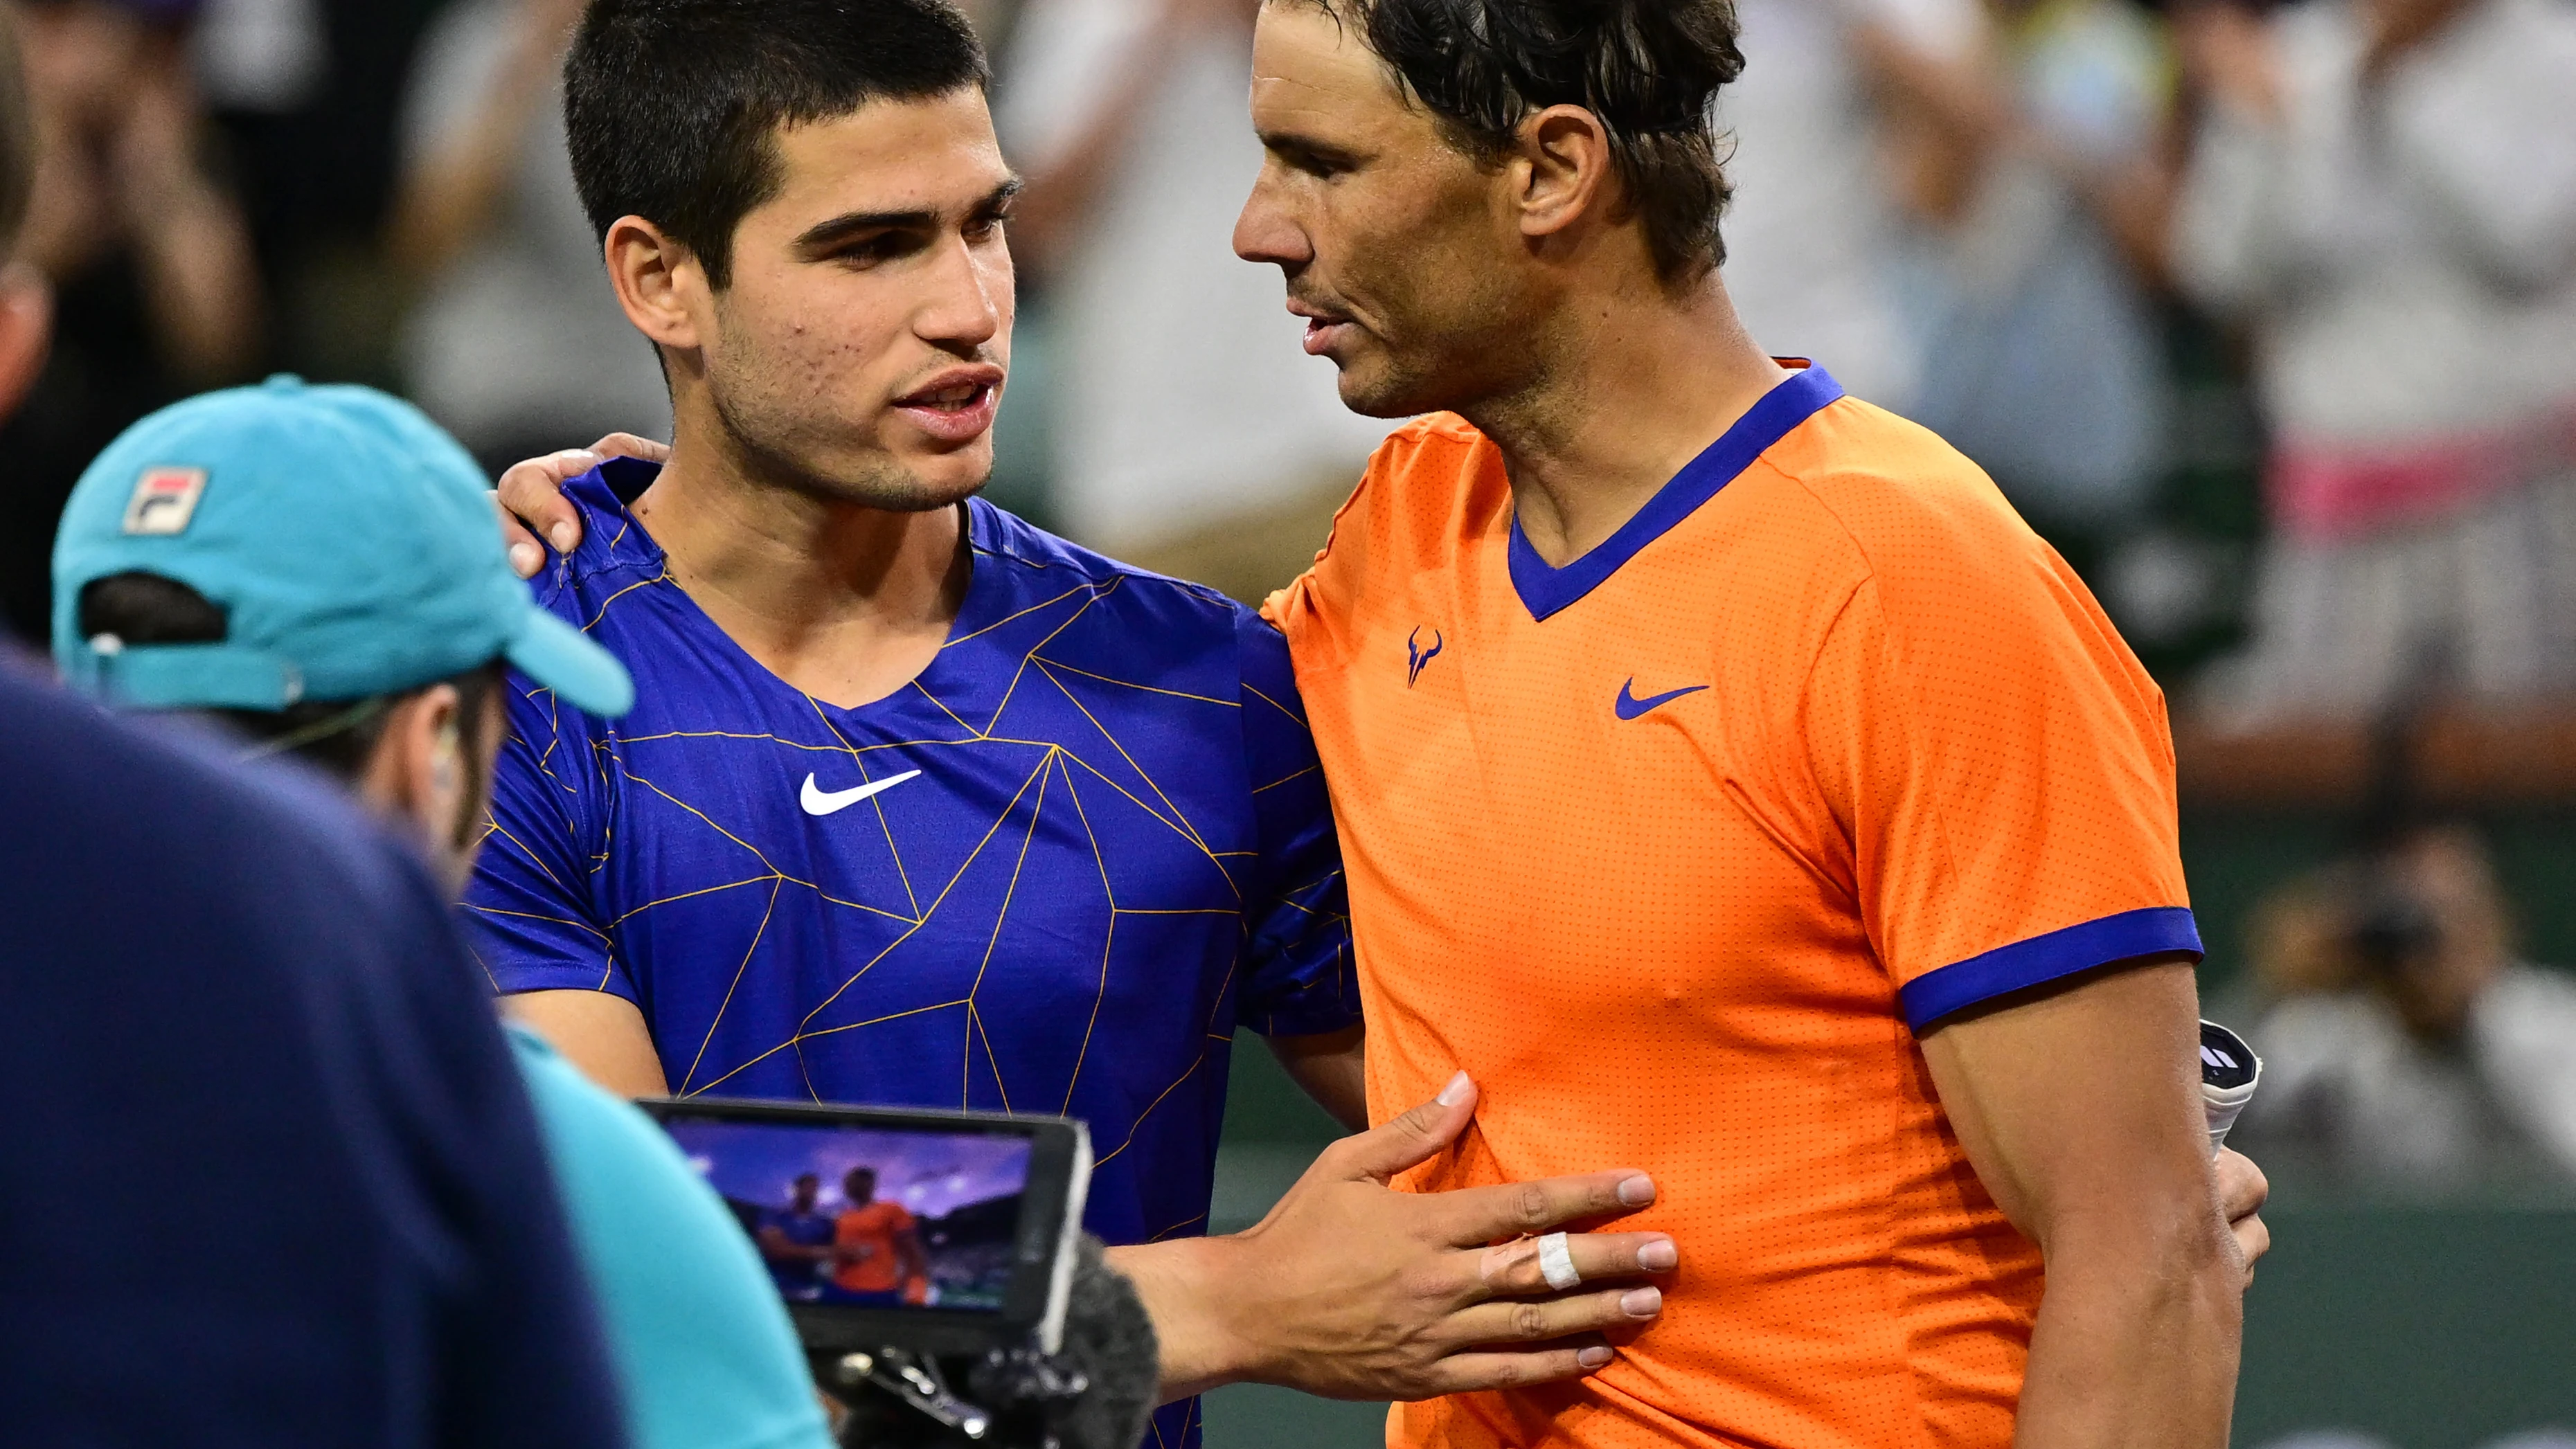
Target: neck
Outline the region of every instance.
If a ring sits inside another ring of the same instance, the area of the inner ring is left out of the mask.
[[[1653,283],[1604,298],[1584,298],[1559,313],[1568,320],[1545,343],[1528,385],[1461,410],[1504,454],[1521,529],[1544,560],[1559,567],[1604,542],[1643,507],[1659,489],[1788,374],[1757,347],[1738,319],[1715,274],[1686,293],[1674,294]]]
[[[849,709],[890,695],[917,675],[944,642],[964,600],[970,569],[961,505],[910,513],[865,507],[783,477],[739,446],[717,419],[690,416],[710,409],[680,407],[671,459],[631,510],[666,556],[671,577],[747,653],[793,687],[828,703]]]

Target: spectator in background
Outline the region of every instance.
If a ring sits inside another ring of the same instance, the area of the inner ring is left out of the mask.
[[[23,39],[35,150],[34,191],[16,256],[49,279],[55,296],[54,349],[25,404],[0,435],[8,475],[0,484],[0,604],[11,627],[30,642],[44,639],[48,606],[46,558],[55,519],[84,465],[129,422],[186,393],[239,375],[256,362],[260,319],[257,278],[241,214],[200,157],[204,126],[186,65],[185,24],[191,6],[166,0],[43,0],[13,6]]]
[[[396,119],[422,31],[452,0],[205,0],[190,37],[194,67],[248,221],[271,316],[264,368],[396,385],[392,340],[406,294],[383,253],[385,219],[397,180]]]
[[[1026,0],[1003,59],[996,118],[1007,152],[1031,183],[1011,226],[1014,257],[1040,276],[1057,348],[1053,413],[1055,517],[1078,542],[1255,600],[1305,567],[1386,426],[1343,408],[1330,365],[1301,353],[1302,323],[1283,309],[1275,280],[1234,257],[1230,236],[1262,159],[1244,107],[1254,0]]]
[[[2018,508],[2080,567],[2089,570],[2112,537],[2137,521],[2165,463],[2172,408],[2160,320],[2150,290],[2161,263],[2165,183],[2161,161],[2172,88],[2170,58],[2160,24],[2131,0],[1984,0],[1984,43],[1975,59],[1945,64],[1879,47],[1879,73],[1907,100],[1910,196],[1932,231],[1925,286],[1927,367],[1915,416],[1987,468]]]
[[[1716,121],[1733,148],[1727,171],[1737,190],[1726,219],[1725,285],[1747,327],[1776,347],[1820,360],[1856,396],[1910,415],[1922,393],[1925,317],[1908,303],[1908,259],[1917,212],[1910,145],[1906,93],[1891,72],[1961,63],[1980,54],[1984,30],[1978,0],[1739,0],[1745,73],[1720,93]]]
[[[607,282],[599,245],[576,192],[563,128],[560,61],[582,0],[458,0],[434,22],[423,44],[406,100],[404,174],[390,229],[391,254],[426,287],[403,335],[402,356],[410,395],[458,436],[491,471],[570,439],[624,431],[668,437],[669,400],[653,350],[633,335]]]
[[[2514,959],[2510,916],[2482,841],[2464,825],[2409,829],[2385,847],[2292,888],[2272,905],[2257,966],[2266,987],[2282,998],[2259,1022],[2253,1042],[2266,1061],[2266,1082],[2239,1128],[2242,1140],[2271,1166],[2295,1175],[2302,1167],[2348,1185],[2414,1192],[2542,1181],[2576,1185],[2576,980]]]
[[[2274,441],[2266,488],[2274,539],[2261,568],[2250,649],[2213,680],[2213,705],[2236,722],[2372,716],[2420,685],[2442,685],[2490,700],[2533,696],[2576,685],[2576,10],[2559,0],[2312,0],[2264,19],[2231,3],[2198,3],[2178,15],[2185,59],[2207,102],[2175,221],[2175,271],[2192,297],[2248,325]]]
[[[1747,73],[1721,97],[1719,119],[1734,146],[1726,283],[1751,328],[1783,348],[1823,359],[1854,394],[1921,418],[1978,461],[2050,538],[2080,554],[2138,514],[2162,464],[2170,410],[2161,337],[2148,288],[2162,239],[2158,151],[2168,111],[2171,68],[2156,20],[2125,0],[1743,0]]]

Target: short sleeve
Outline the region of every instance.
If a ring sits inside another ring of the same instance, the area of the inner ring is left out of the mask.
[[[1859,582],[1819,647],[1804,696],[1806,746],[1829,808],[1852,846],[1852,874],[1868,939],[1897,984],[1907,1021],[1918,1032],[1965,1007],[2093,968],[2157,954],[2201,952],[2178,854],[2172,749],[2160,694],[2064,564],[2020,530],[2005,557],[1959,555],[1957,568],[1932,568],[1913,558],[1895,580],[1875,573]]]
[[[510,736],[495,765],[489,823],[465,898],[475,949],[500,993],[561,989],[599,990],[637,1001],[637,989],[616,954],[608,923],[595,891],[594,872],[605,852],[602,792],[587,719],[514,671],[508,679]]]
[[[1237,610],[1236,623],[1241,660],[1243,732],[1258,832],[1259,856],[1247,894],[1247,959],[1238,998],[1240,1022],[1263,1035],[1308,1035],[1343,1030],[1361,1020],[1350,936],[1348,901],[1328,795],[1282,635],[1248,611]]]

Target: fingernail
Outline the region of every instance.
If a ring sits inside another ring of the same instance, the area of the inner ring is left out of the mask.
[[[1617,1196],[1623,1204],[1633,1207],[1640,1207],[1652,1204],[1656,1198],[1656,1189],[1650,1177],[1639,1175],[1624,1179],[1617,1187]]]
[[[510,546],[509,558],[515,572],[522,578],[532,577],[538,570],[542,562],[541,552],[534,544],[520,543]]]
[[[1669,1271],[1677,1267],[1678,1257],[1676,1245],[1670,1239],[1648,1243],[1639,1250],[1638,1261],[1640,1267],[1651,1272]]]
[[[1659,1313],[1662,1302],[1661,1290],[1650,1286],[1632,1290],[1622,1295],[1620,1305],[1622,1311],[1630,1317],[1641,1318],[1652,1317]]]
[[[1453,1076],[1435,1099],[1440,1106],[1451,1106],[1464,1099],[1471,1086],[1471,1080],[1468,1073],[1462,1070]]]
[[[1586,1369],[1597,1369],[1607,1366],[1611,1361],[1614,1355],[1610,1348],[1602,1346],[1593,1346],[1580,1350],[1577,1355],[1577,1364]]]
[[[573,526],[567,522],[556,524],[550,531],[549,535],[558,553],[570,554],[575,547]]]

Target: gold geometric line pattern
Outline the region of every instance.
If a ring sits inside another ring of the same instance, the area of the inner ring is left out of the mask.
[[[1192,826],[1168,794],[1077,696],[1040,660],[1040,670],[1086,718],[1137,775],[1155,794],[1171,813],[1171,820],[1177,823],[1204,852],[1208,849],[1200,832]]]
[[[969,1019],[979,1039],[983,1039],[987,1058],[1008,1112],[1009,1095],[997,1062],[993,1061],[989,1040],[984,1038],[975,1002],[1003,928],[1009,919],[1010,906],[1026,863],[1029,851],[1039,833],[1046,797],[1045,780],[1052,776],[1056,755],[1051,751],[1041,764],[1039,790],[1013,871],[995,915],[993,929],[967,996],[969,1004]],[[971,1087],[964,1079],[967,1066],[961,1062],[961,1110],[971,1105]]]
[[[988,736],[998,725],[1031,661],[1037,658],[1037,651],[1069,629],[1095,604],[1114,590],[1118,581],[1114,580],[1109,586],[1097,588],[1063,621],[1024,653],[984,729]]]
[[[1119,909],[1096,833],[1083,806],[1071,770],[1064,771],[1067,788],[1091,848],[1111,914],[1108,928],[1104,933],[1099,976],[1092,1009],[1086,1021],[1085,1032],[1072,1069],[1068,1075],[1064,1103],[1058,1110],[1058,1115],[1070,1115],[1073,1094],[1081,1075],[1106,994],[1114,948]]]
[[[694,1079],[726,1009],[729,1005],[774,914],[780,890],[780,882],[773,882],[768,904],[749,944],[746,949],[721,1003],[679,1088],[678,1095],[688,1095],[689,1082]]]
[[[1003,810],[932,902],[921,918],[898,941],[906,939],[929,921],[1001,827],[1008,819],[1012,809],[1044,772],[1045,764],[1042,760],[1040,769],[1023,782],[1009,804]],[[814,1017],[827,1009],[865,973],[868,967],[864,966],[825,999],[807,1013],[800,1024],[800,1035],[803,1024],[810,1024]],[[872,967],[882,957],[881,953],[867,964]]]
[[[977,1001],[1040,827],[1047,789],[1060,774],[1101,880],[1109,918],[1092,1009],[1059,1110],[1070,1110],[1105,1001],[1120,916],[1240,915],[1240,908],[1126,906],[1116,900],[1103,847],[1079,790],[1078,774],[1087,773],[1195,848],[1239,903],[1243,889],[1224,861],[1257,857],[1259,850],[1216,851],[1165,788],[1072,686],[1071,680],[1237,710],[1242,702],[1125,681],[1046,656],[1041,651],[1126,580],[1121,574],[1105,581],[1090,579],[944,643],[941,649],[969,642],[1022,619],[1079,598],[1080,602],[1025,650],[992,712],[978,729],[916,679],[910,685],[960,729],[962,738],[855,743],[818,701],[805,697],[832,742],[805,741],[757,731],[679,730],[629,737],[610,734],[593,753],[602,785],[620,781],[641,786],[746,851],[764,872],[738,881],[676,894],[622,911],[614,924],[621,927],[643,912],[671,902],[769,881],[772,891],[760,920],[678,1090],[686,1096],[707,1093],[783,1051],[796,1051],[801,1063],[807,1041],[961,1006],[966,1010],[967,1052],[961,1063],[961,1106],[971,1102],[973,1058],[979,1048],[1007,1111],[1012,1099]],[[741,833],[629,767],[626,751],[636,745],[696,739],[758,741],[803,752],[847,754],[865,782],[873,779],[862,757],[885,750],[933,751],[978,745],[1018,746],[1039,749],[1040,758],[965,857],[924,906],[880,800],[875,813],[906,897],[907,914],[833,897],[816,882],[800,880],[783,871]],[[798,886],[826,902],[899,922],[904,928],[805,1014],[789,1038],[701,1083],[697,1077],[788,885]],[[974,980],[963,997],[830,1026],[815,1026],[821,1015],[933,920],[1035,786],[1038,792]],[[1060,740],[1020,739],[1001,733],[1001,725],[1032,666],[1104,741],[1152,799],[1146,798]],[[1128,1150],[1157,1108],[1202,1071],[1205,1051],[1136,1114],[1124,1139],[1095,1163],[1103,1166]],[[639,580],[605,599],[584,630],[594,628],[620,599],[656,583],[677,584],[666,568],[655,577]],[[1246,681],[1243,690],[1300,725],[1303,718]],[[550,738],[539,766],[544,777],[567,789],[552,773],[555,740]],[[1268,790],[1315,772],[1311,766],[1254,789]],[[1238,963],[1228,963],[1225,983],[1210,999],[1224,1001]],[[1035,571],[1053,566],[1012,557]],[[513,839],[532,864],[544,862]],[[1230,1043],[1230,1038],[1210,1031],[1206,1040]],[[1280,902],[1314,914],[1297,899]],[[1195,1218],[1162,1231],[1185,1230]],[[599,936],[594,925],[571,923]]]

